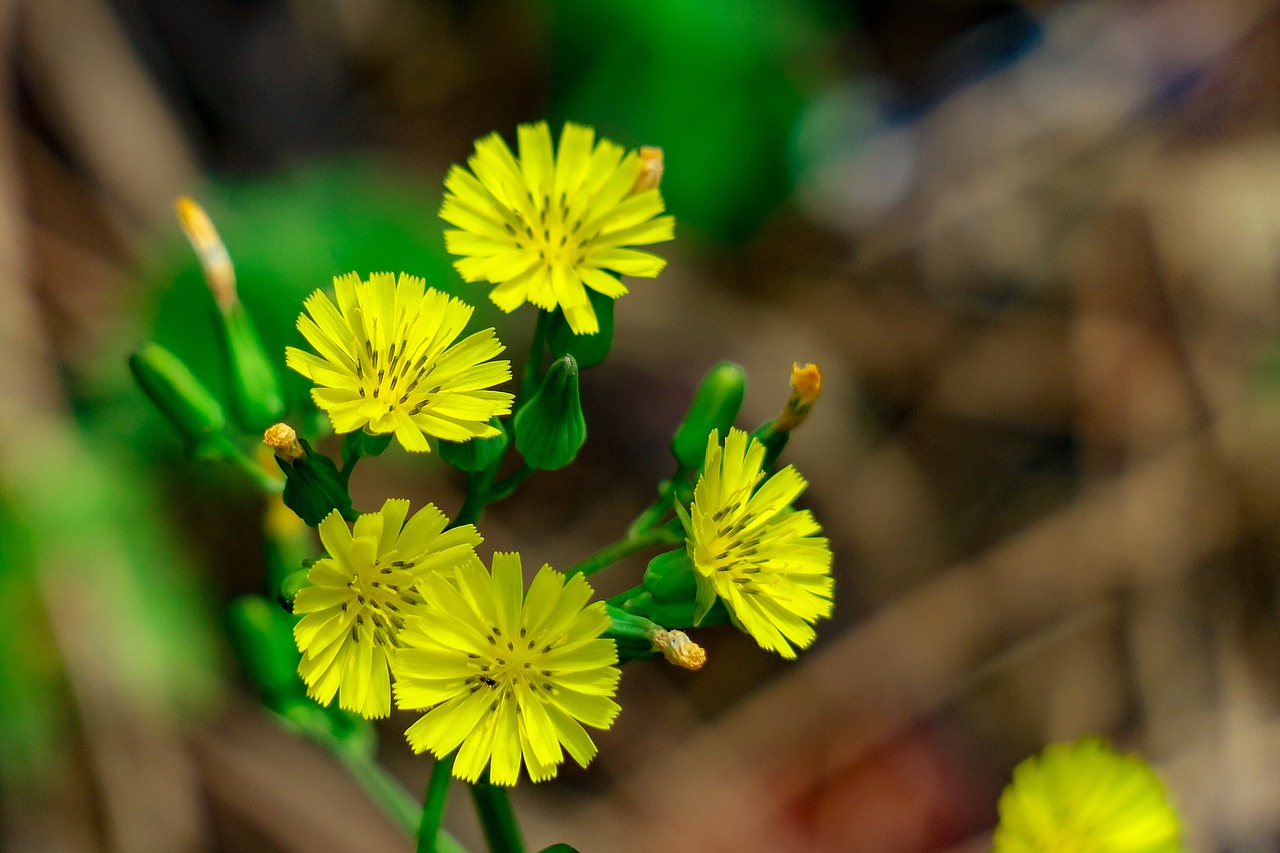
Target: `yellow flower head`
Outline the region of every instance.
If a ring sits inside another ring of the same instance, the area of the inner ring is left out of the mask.
[[[1152,769],[1137,757],[1118,753],[1098,738],[1085,738],[1073,743],[1051,745],[1040,755],[1026,759],[1014,770],[1013,779],[999,799],[1000,821],[995,833],[993,853],[1178,853],[1183,849],[1181,822],[1169,802],[1163,785]]]
[[[439,758],[458,749],[453,775],[468,782],[475,781],[488,763],[491,784],[515,785],[523,762],[535,783],[553,777],[566,752],[581,766],[586,766],[597,750],[582,724],[607,730],[621,709],[613,700],[620,676],[615,642],[601,636],[611,623],[603,602],[587,603],[593,590],[582,576],[567,578],[544,564],[524,596],[520,556],[514,553],[495,553],[491,574],[477,558],[457,570],[454,584],[438,575],[426,578],[421,587],[425,602],[421,616],[408,621],[403,637],[405,645],[395,657],[397,707],[427,712],[405,732],[414,752],[429,750]]]
[[[488,420],[511,411],[513,394],[488,389],[512,378],[508,360],[492,361],[504,348],[490,327],[455,343],[472,315],[473,307],[430,288],[424,291],[423,279],[402,274],[397,281],[390,273],[375,273],[365,282],[353,273],[333,279],[337,306],[319,289],[304,302],[307,312],[299,316],[297,327],[319,355],[291,347],[286,350],[287,365],[317,383],[311,394],[317,406],[327,412],[337,433],[348,433],[362,428],[373,434],[392,433],[408,451],[428,451],[427,434],[454,442],[498,434]]]
[[[406,522],[410,501],[390,498],[379,511],[359,516],[352,532],[336,510],[324,519],[318,528],[327,556],[316,561],[308,573],[309,585],[297,592],[293,612],[304,615],[294,628],[295,641],[304,655],[298,668],[312,698],[327,705],[337,693],[340,706],[370,718],[387,716],[391,705],[389,662],[392,652],[401,645],[404,620],[422,609],[422,597],[415,587],[423,578],[447,571],[475,557],[475,548],[482,540],[475,527],[469,524],[446,530],[448,518],[430,503]]]
[[[809,510],[796,511],[790,506],[808,484],[790,465],[766,479],[761,467],[766,449],[741,430],[731,428],[722,448],[717,430],[709,435],[702,476],[696,485],[690,513],[681,515],[687,532],[687,550],[694,566],[697,585],[697,622],[720,597],[735,622],[764,648],[794,659],[795,649],[810,646],[816,635],[811,623],[831,614],[834,581],[831,575],[832,551]]]
[[[466,282],[492,282],[491,300],[508,313],[527,302],[549,311],[559,306],[574,334],[595,334],[600,327],[585,288],[615,299],[628,291],[614,274],[655,278],[666,262],[657,256],[628,247],[653,244],[673,239],[674,219],[663,215],[664,207],[654,171],[662,169],[660,155],[627,152],[614,142],[595,139],[593,129],[567,122],[555,152],[546,122],[518,127],[519,155],[518,159],[496,132],[478,141],[467,170],[455,165],[445,178],[446,194],[439,216],[459,230],[445,230],[446,249],[463,258],[454,264]]]

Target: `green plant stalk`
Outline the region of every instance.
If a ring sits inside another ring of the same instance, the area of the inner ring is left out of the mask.
[[[529,398],[537,389],[540,379],[542,359],[546,345],[547,327],[549,313],[539,310],[531,343],[529,356],[524,367],[520,394],[513,411],[518,410],[520,404]]]
[[[449,837],[441,831],[442,815],[450,784],[454,757],[453,753],[436,761],[432,771],[422,808],[417,838],[416,853],[437,853],[442,849],[441,838]]]
[[[684,539],[683,529],[676,520],[666,524],[637,533],[630,533],[568,569],[565,576],[571,577],[578,574],[589,576],[635,552],[654,545],[677,544]]]
[[[253,480],[255,484],[266,493],[275,494],[282,493],[284,486],[283,479],[272,475],[268,472],[251,457],[227,441],[227,460],[237,467]]]
[[[689,470],[682,466],[677,466],[677,470],[670,479],[667,486],[657,500],[642,512],[629,526],[627,532],[628,536],[635,535],[645,532],[657,526],[665,517],[669,513],[673,511],[673,503],[677,490],[679,482],[687,476]]]
[[[470,787],[472,798],[491,853],[524,853],[525,847],[506,789],[483,782],[475,782]]]

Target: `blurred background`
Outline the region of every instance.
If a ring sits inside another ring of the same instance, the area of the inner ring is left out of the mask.
[[[483,134],[541,118],[585,122],[623,145],[665,148],[664,195],[679,224],[667,271],[620,300],[612,357],[582,379],[591,439],[574,467],[536,477],[485,518],[483,549],[520,549],[527,563],[568,566],[617,537],[672,467],[666,445],[700,376],[722,357],[744,364],[751,378],[741,426],[752,428],[782,406],[792,361],[820,363],[825,394],[786,454],[811,480],[805,500],[823,523],[836,556],[837,608],[815,647],[788,665],[726,627],[694,633],[711,658],[699,674],[652,662],[627,666],[620,698],[625,710],[590,769],[514,793],[532,848],[563,840],[587,851],[985,851],[1010,768],[1046,743],[1095,732],[1154,761],[1186,818],[1192,851],[1280,850],[1280,4],[1266,0],[846,0],[523,0],[2,0],[5,104],[0,112],[0,844],[9,851],[409,851],[412,845],[327,755],[264,712],[228,650],[219,612],[234,595],[262,589],[264,500],[239,472],[184,460],[179,441],[134,388],[124,362],[141,340],[160,340],[222,394],[208,295],[173,215],[173,197],[188,193],[208,207],[236,263],[242,297],[273,353],[292,341],[302,297],[345,271],[405,270],[467,297],[521,360],[533,316],[500,314],[450,269],[437,216],[443,173]],[[353,485],[358,507],[395,495],[457,511],[461,481],[435,461],[394,451],[362,465]],[[412,717],[397,714],[382,727],[381,760],[417,794],[430,771],[399,736]],[[447,825],[475,851],[482,845],[464,793],[455,791]],[[638,555],[598,581],[606,594],[634,584],[648,555]]]

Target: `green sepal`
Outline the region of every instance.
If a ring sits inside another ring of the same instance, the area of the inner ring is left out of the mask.
[[[299,438],[305,454],[294,462],[287,462],[277,457],[276,461],[286,477],[282,498],[285,504],[309,526],[316,527],[330,512],[337,510],[344,518],[351,519],[355,514],[345,480],[330,457],[314,452],[306,440]]]
[[[288,574],[281,581],[278,592],[280,602],[288,611],[292,612],[293,603],[299,591],[309,585],[309,567],[299,569]]]
[[[494,417],[489,423],[499,430],[499,435],[486,438],[475,438],[462,442],[439,440],[438,445],[439,456],[444,462],[461,471],[472,472],[484,471],[496,465],[503,457],[509,445],[509,438],[503,422]]]
[[[669,629],[684,629],[692,627],[706,627],[724,624],[730,621],[730,616],[722,601],[717,598],[700,621],[695,623],[697,603],[693,597],[677,601],[659,600],[646,590],[637,593],[633,590],[611,599],[611,605],[628,613],[643,617]]]
[[[341,452],[345,466],[350,466],[354,460],[364,457],[375,457],[386,451],[392,440],[394,433],[372,434],[360,429],[344,435]]]
[[[182,437],[188,453],[195,458],[217,458],[230,446],[224,431],[226,416],[220,404],[179,358],[159,344],[149,342],[144,344],[129,358],[129,366],[140,388]]]
[[[256,329],[242,304],[237,301],[218,312],[223,339],[228,359],[232,413],[240,427],[249,432],[261,432],[282,418],[286,409],[276,370],[267,356]]]
[[[599,329],[595,334],[575,334],[560,310],[547,313],[547,342],[554,358],[559,358],[569,355],[574,357],[580,369],[588,369],[602,362],[609,352],[614,332],[614,299],[587,288],[587,294],[598,321]]]
[[[774,428],[774,420],[770,419],[763,424],[752,433],[751,437],[761,443],[765,449],[765,456],[762,462],[762,470],[769,473],[773,469],[778,459],[788,442],[790,435],[789,431],[778,432]]]
[[[700,626],[704,624],[705,620],[711,609],[719,600],[713,582],[699,574],[695,574],[695,608],[692,621],[692,626]]]
[[[697,470],[703,465],[709,433],[717,429],[722,438],[733,423],[741,406],[745,392],[746,374],[739,365],[725,361],[712,368],[700,383],[688,410],[672,439],[672,453],[680,464],[686,468]]]
[[[643,579],[644,587],[657,599],[668,601],[676,601],[694,598],[696,584],[694,568],[686,550],[682,548],[658,555],[649,561]]]
[[[542,849],[539,853],[579,853],[579,851],[575,848],[566,843],[556,843]]]
[[[571,463],[586,440],[586,423],[581,409],[577,362],[572,356],[565,356],[552,364],[537,391],[516,413],[513,420],[516,447],[530,468],[542,470],[555,470]]]
[[[277,604],[260,595],[245,595],[232,601],[225,610],[229,640],[241,665],[261,691],[264,703],[274,710],[282,709],[290,699],[305,698],[305,687],[297,672],[301,656],[293,637],[294,619]]]

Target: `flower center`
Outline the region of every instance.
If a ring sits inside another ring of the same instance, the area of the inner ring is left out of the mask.
[[[581,217],[573,219],[563,192],[557,199],[546,197],[543,204],[537,210],[536,218],[531,218],[522,210],[515,210],[513,220],[504,224],[504,229],[514,242],[517,250],[535,253],[547,267],[560,266],[573,268],[583,261],[589,241],[582,231],[583,221]]]
[[[554,695],[558,691],[552,682],[555,672],[540,667],[541,658],[553,649],[553,644],[544,643],[540,646],[537,640],[527,637],[526,631],[522,626],[518,637],[509,637],[496,625],[490,625],[486,636],[492,648],[488,655],[469,654],[470,665],[476,671],[465,679],[472,694],[484,688],[493,692],[495,704],[500,697],[513,695],[522,683],[532,694]]]
[[[384,557],[376,560],[366,572],[358,573],[347,583],[352,598],[342,606],[344,611],[354,607],[356,613],[351,629],[352,640],[358,642],[361,634],[368,635],[374,644],[389,648],[400,648],[399,632],[404,628],[404,614],[421,605],[423,599],[413,590],[414,578],[410,571],[415,565],[413,561],[393,560],[387,561]]]
[[[395,338],[385,350],[374,345],[373,341],[377,328],[377,319],[373,318],[371,332],[357,349],[356,372],[360,397],[368,401],[376,401],[389,412],[398,407],[406,407],[410,415],[418,414],[442,388],[437,384],[420,389],[423,380],[429,378],[436,365],[429,337],[419,339],[411,350],[405,332],[415,326],[418,319],[416,312],[414,318],[397,317]]]

